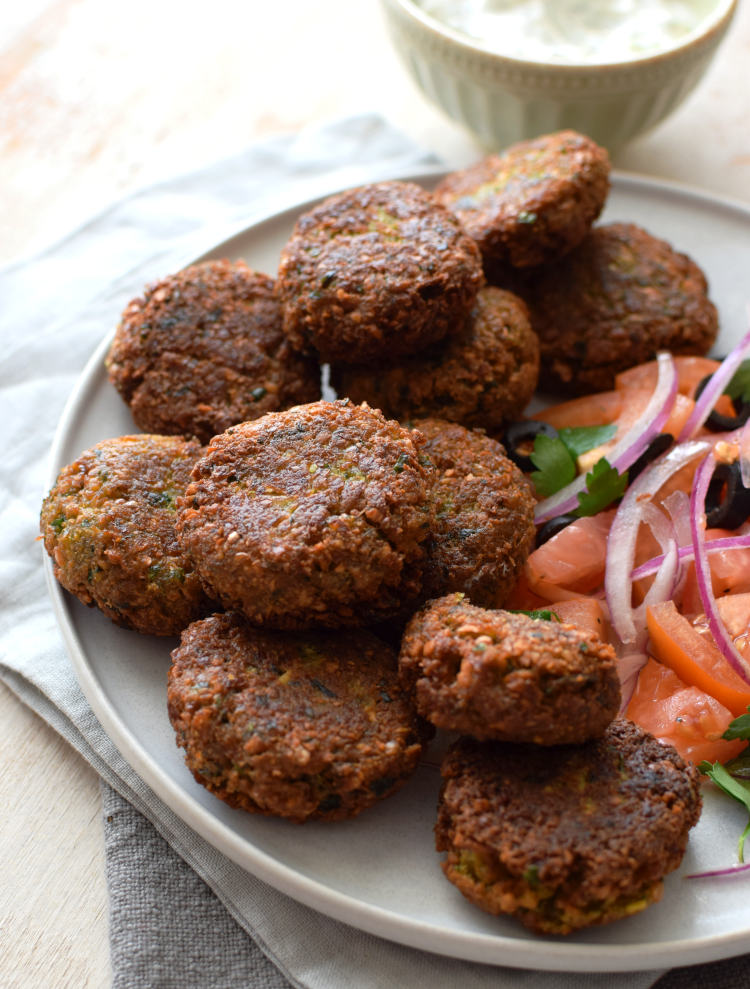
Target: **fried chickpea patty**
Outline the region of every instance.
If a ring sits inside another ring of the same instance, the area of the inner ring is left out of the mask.
[[[292,237],[282,250],[277,283],[284,306],[284,326],[298,349],[315,351],[323,361],[354,362],[378,358],[392,361],[439,339],[465,318],[472,306],[483,278],[479,251],[452,214],[434,202],[429,193],[414,183],[391,181],[348,190],[331,197],[298,218]]]
[[[42,504],[41,531],[59,583],[87,605],[95,605],[117,624],[148,634],[174,635],[210,607],[194,569],[179,546],[175,532],[176,502],[188,484],[192,468],[203,450],[197,441],[168,436],[136,435],[101,441],[60,472],[56,482]]]
[[[364,366],[337,364],[332,367],[332,383],[338,394],[356,402],[367,401],[389,416],[402,420],[423,417],[443,418],[470,427],[478,426],[490,430],[499,429],[503,423],[517,419],[535,392],[539,371],[539,343],[532,329],[526,305],[518,296],[495,287],[485,287],[479,293],[474,308],[459,330],[440,343],[395,365]]]
[[[545,746],[582,742],[602,734],[620,709],[620,689],[613,649],[598,638],[573,626],[504,611],[487,610],[468,603],[463,594],[452,594],[428,603],[407,625],[398,662],[404,683],[415,686],[419,713],[438,727],[455,730],[477,738],[530,743]]]
[[[574,394],[613,389],[616,373],[653,359],[659,350],[668,350],[677,355],[703,355],[711,348],[718,330],[717,310],[708,297],[706,276],[689,257],[634,224],[616,223],[595,227],[585,241],[561,261],[534,271],[522,291],[528,303],[533,327],[539,337],[546,384]]]
[[[395,613],[420,594],[424,552],[421,545],[429,531],[428,493],[432,470],[419,458],[422,438],[364,405],[323,401],[298,407],[231,428],[213,439],[193,472],[193,479],[180,503],[177,535],[208,589],[227,607],[241,611],[254,623],[280,628],[331,627],[363,624]]]
[[[434,193],[436,200],[454,212],[481,250],[486,269],[498,264],[508,264],[521,268],[534,266],[562,255],[582,240],[601,211],[609,191],[610,162],[606,151],[588,138],[573,131],[562,131],[511,145],[502,153],[489,156],[464,170],[450,174],[439,184]]]
[[[508,597],[533,546],[535,538],[534,509],[536,503],[530,484],[518,468],[507,458],[501,445],[483,434],[439,419],[420,419],[411,423],[427,440],[423,451],[435,468],[436,476],[430,492],[430,536],[426,544],[427,554],[424,581],[424,598],[438,597],[453,591],[464,591],[476,605],[499,608]]]
[[[615,720],[602,738],[579,746],[543,748],[461,738],[448,753],[442,768],[443,779],[436,829],[436,848],[447,853],[442,865],[447,878],[474,904],[493,914],[513,914],[529,929],[542,934],[563,934],[635,914],[662,897],[663,877],[680,865],[690,830],[698,821],[701,805],[697,770],[684,762],[677,752],[627,720]]]
[[[251,628],[236,614],[222,614],[192,624],[184,632],[168,675],[168,712],[187,763],[196,780],[225,802],[240,809],[304,821],[308,819],[334,820],[351,817],[398,789],[416,769],[425,736],[411,700],[398,685],[394,650],[367,631],[281,633]]]
[[[142,297],[131,301],[124,312],[106,359],[110,379],[128,405],[139,428],[147,432],[194,435],[204,442],[232,425],[320,397],[320,369],[316,361],[296,354],[283,332],[281,310],[273,279],[250,269],[243,261],[216,260],[199,263],[149,286]]]

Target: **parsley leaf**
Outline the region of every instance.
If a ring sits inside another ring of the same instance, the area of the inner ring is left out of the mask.
[[[604,425],[563,428],[559,429],[559,437],[573,456],[577,457],[605,443],[615,435],[617,428],[613,423]]]
[[[728,395],[734,400],[740,399],[741,401],[750,403],[750,360],[745,360],[739,365],[732,378],[724,390],[724,393]]]
[[[728,740],[734,740],[739,739],[750,740],[750,713],[735,718],[728,726],[722,737]]]
[[[735,757],[724,764],[725,768],[735,778],[739,780],[750,780],[750,746],[748,746]]]
[[[572,481],[576,475],[576,464],[574,458],[562,440],[556,437],[550,437],[539,433],[535,438],[533,450],[529,457],[538,469],[530,475],[539,496],[546,497],[553,494]]]
[[[724,767],[736,780],[750,780],[750,743],[735,757],[725,763]],[[721,737],[727,740],[734,740],[739,739],[750,741],[750,713],[736,717],[729,725]]]
[[[511,609],[511,613],[525,615],[533,619],[560,622],[560,618],[554,611],[546,609],[535,609],[529,610],[515,609]]]
[[[579,507],[573,513],[579,516],[589,516],[597,513],[622,496],[627,486],[628,478],[627,472],[621,475],[608,462],[605,458],[600,458],[590,471],[586,475],[586,490],[578,494]]]
[[[529,456],[537,470],[531,473],[531,478],[540,497],[547,497],[555,493],[572,481],[577,473],[576,458],[581,455],[603,444],[615,434],[616,426],[612,424],[594,426],[562,428],[555,438],[541,433],[535,437],[533,451]]]
[[[734,778],[720,762],[712,763],[703,760],[698,766],[699,770],[710,778],[722,790],[745,806],[750,814],[750,781],[745,782]],[[747,824],[740,837],[738,845],[738,857],[740,862],[744,862],[744,847],[745,841],[750,831],[750,817]]]

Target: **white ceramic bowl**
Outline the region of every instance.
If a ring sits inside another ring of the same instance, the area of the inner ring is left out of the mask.
[[[423,93],[454,120],[464,125],[487,149],[498,149],[518,140],[566,128],[576,129],[611,150],[658,124],[684,100],[703,76],[733,17],[738,0],[718,0],[711,14],[677,45],[652,55],[605,64],[578,65],[545,63],[503,56],[425,13],[413,0],[381,0],[389,33],[400,58]]]

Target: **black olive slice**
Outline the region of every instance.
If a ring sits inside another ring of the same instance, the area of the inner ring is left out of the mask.
[[[750,517],[750,490],[742,484],[739,462],[729,464],[721,463],[717,464],[707,490],[705,503],[706,517],[707,528],[722,528],[733,530],[737,528]]]
[[[704,425],[710,430],[716,432],[722,432],[734,430],[743,426],[750,416],[750,403],[744,402],[740,403],[734,402],[737,412],[734,417],[724,415],[713,409],[706,420]],[[698,399],[713,375],[708,375],[702,379],[696,387],[694,397]]]
[[[537,531],[535,544],[537,548],[568,526],[568,525],[577,520],[578,516],[571,514],[562,514],[549,520],[540,527]]]
[[[529,456],[525,451],[533,449],[533,443],[536,436],[541,434],[553,438],[558,437],[558,431],[549,424],[534,420],[526,420],[512,423],[507,426],[502,438],[502,442],[506,449],[507,456],[525,473],[533,471],[535,466]]]
[[[628,483],[631,483],[644,469],[649,464],[669,448],[675,440],[671,433],[661,433],[654,437],[644,452],[631,465],[628,469]]]

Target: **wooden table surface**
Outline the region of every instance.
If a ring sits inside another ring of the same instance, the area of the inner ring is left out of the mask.
[[[456,164],[467,163],[481,153],[468,137],[423,100],[391,52],[376,0],[278,0],[270,5],[219,0],[200,5],[154,0],[29,0],[0,4],[0,262],[31,253],[126,192],[144,183],[215,160],[262,138],[346,113],[376,110],[422,144]],[[5,871],[0,888],[0,984],[4,987],[109,986],[110,980],[100,798],[96,773],[0,684],[0,855]],[[678,180],[750,203],[750,4],[744,2],[712,69],[688,102],[667,122],[614,157],[615,167]]]

